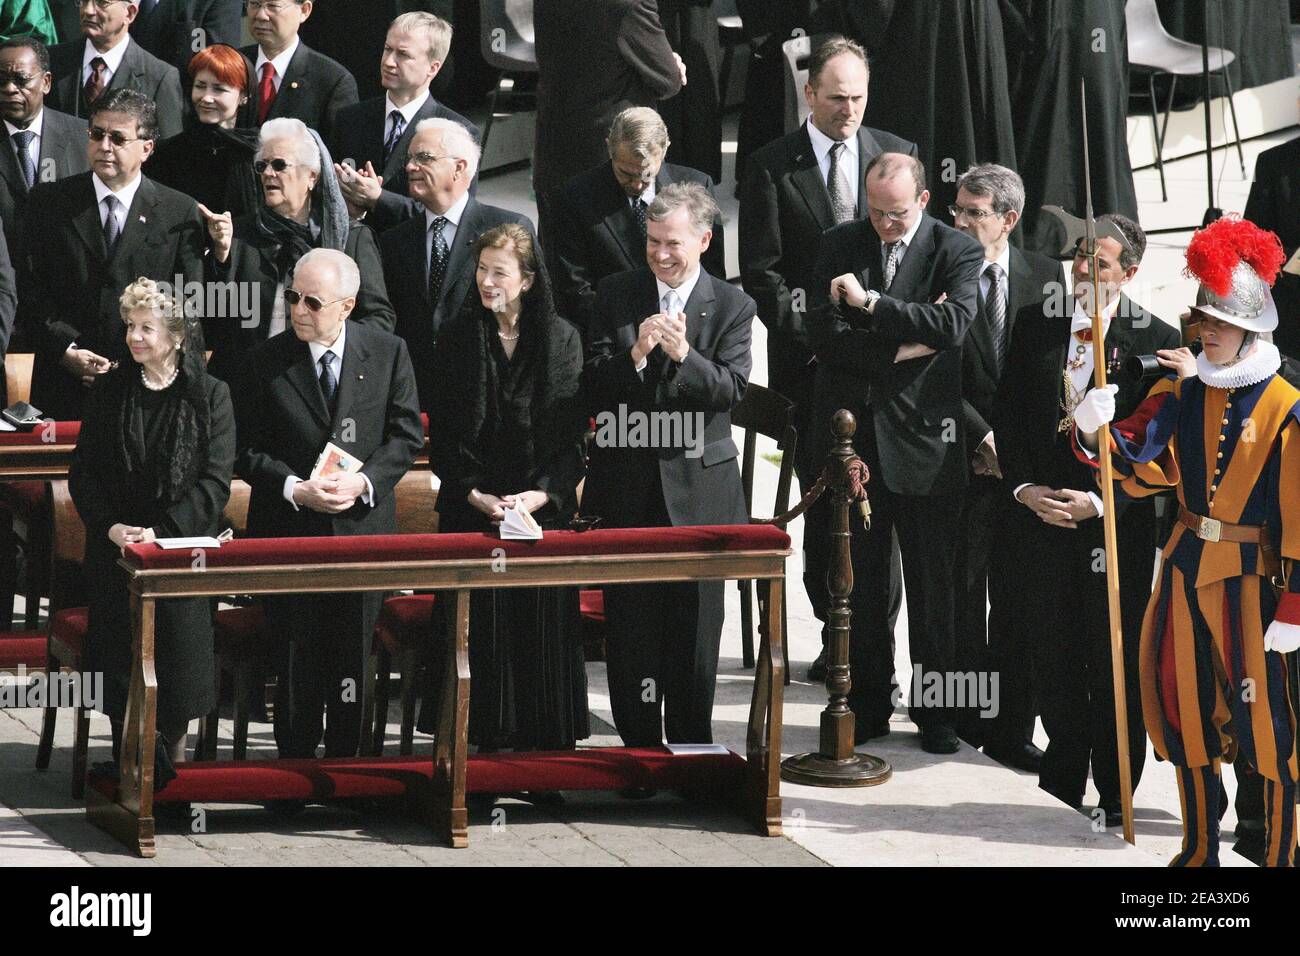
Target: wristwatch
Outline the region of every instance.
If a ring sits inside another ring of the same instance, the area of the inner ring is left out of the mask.
[[[868,314],[873,314],[874,308],[877,302],[881,297],[881,293],[874,290],[867,290],[865,293],[866,299],[864,303],[861,307],[862,311]]]

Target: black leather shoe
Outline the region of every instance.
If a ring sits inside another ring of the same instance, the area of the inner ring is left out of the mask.
[[[921,730],[921,746],[925,752],[935,754],[954,754],[960,750],[960,741],[953,729],[946,725],[936,724]]]
[[[1043,756],[1043,751],[1031,743],[1023,743],[1017,745],[1009,746],[988,744],[983,748],[983,752],[996,761],[1006,766],[1033,773],[1039,773]]]
[[[824,646],[823,648],[809,667],[807,673],[807,681],[815,683],[824,683],[827,676],[827,669],[826,650]]]
[[[889,720],[876,723],[856,723],[854,741],[856,747],[871,740],[888,736],[891,731]]]

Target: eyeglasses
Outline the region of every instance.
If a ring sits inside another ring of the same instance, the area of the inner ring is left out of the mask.
[[[110,131],[97,127],[91,127],[87,130],[90,141],[98,143],[107,138],[115,148],[121,148],[130,143],[139,141],[142,137],[127,137],[119,131]]]
[[[28,76],[15,72],[0,72],[0,88],[11,83],[20,89],[24,89],[33,84],[36,80],[40,79],[43,74],[35,74]]]
[[[948,210],[954,220],[959,216],[965,216],[970,222],[979,222],[988,217],[1001,214],[991,210],[984,210],[956,205],[957,204],[948,205]]]
[[[305,302],[309,310],[314,313],[318,313],[328,306],[344,300],[345,297],[325,302],[313,295],[304,295],[293,289],[285,288],[284,297],[289,306],[297,305],[301,301]]]
[[[423,151],[415,153],[408,153],[407,158],[407,163],[417,165],[423,167],[430,166],[439,161],[445,159],[453,159],[457,158],[449,155],[439,156],[427,151]]]
[[[301,5],[301,0],[246,0],[246,7],[248,15],[254,15],[262,11],[274,16],[279,14],[292,5]]]
[[[892,211],[884,211],[876,209],[872,207],[868,207],[869,216],[879,218],[883,218],[895,223],[901,223],[910,215],[912,210]]]
[[[107,11],[112,3],[123,2],[130,2],[130,0],[78,0],[78,6],[84,6],[91,3],[98,11],[102,12]]]
[[[253,163],[253,167],[256,174],[260,176],[269,168],[276,173],[283,173],[289,168],[299,165],[280,158],[276,158],[271,160],[258,160]]]

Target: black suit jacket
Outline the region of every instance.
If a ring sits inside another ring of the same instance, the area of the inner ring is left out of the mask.
[[[405,344],[387,331],[348,324],[339,378],[336,411],[331,420],[308,345],[289,330],[259,344],[247,356],[234,394],[237,435],[236,474],[252,485],[247,528],[253,537],[383,534],[396,531],[394,488],[424,445],[412,371]],[[376,495],[373,507],[359,500],[349,510],[332,516],[301,507],[298,511],[283,496],[285,481],[291,474],[307,480],[325,443],[332,442],[365,462],[361,471],[370,481]]]
[[[523,215],[479,202],[471,196],[466,206],[450,249],[438,302],[430,303],[428,293],[428,260],[426,254],[427,221],[423,212],[384,233],[379,240],[387,289],[395,310],[395,331],[407,344],[412,355],[422,410],[428,411],[436,393],[434,374],[434,348],[440,328],[456,315],[473,287],[476,267],[471,248],[477,238],[492,227],[508,222],[518,223],[533,232],[532,223]]]
[[[105,94],[113,90],[126,88],[135,89],[152,99],[157,107],[160,141],[182,132],[184,112],[182,86],[177,68],[148,53],[135,39],[129,39],[127,48],[118,69],[112,76]],[[78,39],[50,47],[51,69],[55,78],[45,104],[65,113],[85,119],[89,118],[91,104],[85,103],[82,64],[86,41]]]
[[[10,256],[4,235],[0,232],[0,363],[8,352],[8,348],[15,325],[18,299],[16,274]],[[8,407],[7,383],[0,382],[0,408]]]
[[[858,417],[855,446],[893,493],[930,496],[964,488],[967,471],[962,433],[961,345],[975,315],[983,248],[974,239],[924,214],[888,291],[880,296],[873,313],[829,304],[830,280],[846,272],[857,275],[864,289],[880,291],[883,285],[882,245],[868,219],[839,224],[823,236],[814,286],[816,306],[809,320],[818,359],[811,430],[809,474],[818,472],[831,443],[830,418],[839,408],[847,408]],[[913,341],[936,350],[934,354],[901,362],[893,361],[900,345]]]
[[[111,258],[107,256],[98,205],[90,172],[56,182],[40,184],[33,190],[20,224],[20,323],[32,339],[36,353],[31,403],[57,419],[79,420],[85,389],[59,366],[59,360],[72,342],[109,358],[128,361],[118,300],[126,286],[141,276],[174,284],[178,275],[192,281],[202,277],[203,224],[193,200],[143,176]]]
[[[277,265],[281,246],[258,231],[255,213],[235,218],[233,225],[234,235],[230,256],[225,264],[217,263],[210,253],[205,260],[205,274],[212,283],[236,283],[233,287],[242,303],[249,290],[257,290],[256,314],[210,316],[205,323],[206,344],[213,354],[209,364],[210,373],[230,381],[248,349],[267,339],[280,278]],[[343,251],[357,263],[362,276],[355,307],[349,318],[350,328],[365,325],[391,332],[394,326],[394,315],[385,284],[378,246],[372,231],[363,224],[352,221]]]
[[[534,6],[535,49],[538,66],[536,145],[533,161],[535,193],[545,201],[551,192],[577,172],[599,164],[607,157],[605,141],[612,118],[627,107],[649,106],[678,92],[682,84],[654,0],[547,0]]]
[[[288,65],[266,119],[285,117],[297,118],[316,131],[328,142],[337,112],[358,102],[356,82],[351,73],[335,61],[315,51],[300,41]],[[241,49],[250,62],[256,65],[259,47],[255,44]],[[251,98],[256,116],[260,107],[260,97],[255,89]]]
[[[70,116],[47,107],[43,111],[43,121],[39,157],[36,167],[36,183],[58,180],[89,170],[87,124],[85,120]],[[17,158],[16,146],[10,138],[7,144],[0,145],[0,217],[6,238],[11,248],[16,240],[18,219],[26,203],[29,191]],[[6,133],[7,127],[0,127]]]
[[[636,523],[645,510],[645,496],[655,490],[652,469],[656,469],[668,515],[673,526],[742,523],[748,520],[737,462],[738,450],[732,437],[730,412],[743,397],[752,365],[750,347],[755,305],[745,293],[703,271],[685,306],[689,351],[679,367],[658,347],[647,358],[647,368],[638,375],[629,355],[642,320],[661,309],[655,278],[649,269],[619,273],[598,283],[594,326],[583,376],[587,399],[597,424],[597,438],[592,444],[582,506],[583,514],[602,516],[607,527],[626,527]],[[619,433],[618,422],[633,413],[674,413],[681,424],[682,445],[668,448],[620,447],[619,440],[607,442],[601,436]],[[704,424],[687,448],[686,419],[690,415],[691,428]]]
[[[1300,248],[1300,137],[1263,151],[1256,160],[1254,178],[1244,212],[1245,218],[1278,234],[1288,259]],[[1300,358],[1300,277],[1283,272],[1279,275],[1272,291],[1281,319],[1273,337],[1280,350],[1293,358]]]
[[[965,437],[968,461],[991,429],[993,401],[1001,375],[996,363],[993,340],[983,293],[978,296],[976,317],[967,333],[962,349],[962,373]],[[1060,263],[1041,254],[1009,246],[1009,277],[1006,314],[1006,339],[1003,360],[1005,366],[1017,317],[1021,310],[1041,314],[1042,304],[1050,295],[1058,294],[1063,285],[1063,271]]]
[[[808,400],[812,377],[807,365],[814,353],[808,337],[807,317],[812,301],[820,236],[835,224],[828,194],[806,125],[756,150],[748,162],[742,188],[739,213],[739,241],[742,285],[758,305],[759,318],[768,329],[769,386],[800,404]],[[917,145],[880,130],[860,126],[857,136],[860,173],[875,156],[885,151],[917,155]],[[866,214],[860,199],[859,216]],[[797,290],[802,292],[799,302],[794,299]]]
[[[335,161],[363,169],[368,161],[383,178],[384,186],[377,205],[366,217],[366,223],[377,232],[382,232],[417,213],[420,208],[419,202],[409,197],[405,163],[406,154],[419,122],[435,118],[449,119],[463,125],[478,143],[482,135],[476,125],[440,102],[431,94],[406,126],[387,163],[383,162],[383,155],[387,120],[385,96],[368,99],[340,110],[334,126],[330,148]],[[476,190],[477,176],[470,192]]]
[[[197,49],[219,43],[239,47],[242,26],[242,0],[160,0],[149,13],[140,13],[130,27],[131,37],[155,57],[176,67],[183,74]]]
[[[1069,347],[1074,300],[1057,298],[1051,308],[1045,309],[1043,303],[1031,304],[1021,309],[1011,341],[1006,368],[995,395],[993,425],[999,461],[1008,494],[1022,484],[1041,484],[1087,491],[1096,489],[1093,471],[1062,449],[1058,428],[1062,416],[1063,372]],[[1131,355],[1154,353],[1157,349],[1178,347],[1179,331],[1149,313],[1123,295],[1106,337],[1105,350],[1108,356],[1117,347],[1121,361]],[[1116,398],[1116,422],[1130,415],[1148,392],[1152,383],[1127,381],[1110,376],[1119,386]]]
[[[646,268],[646,242],[637,224],[628,199],[613,174],[612,164],[607,162],[571,178],[553,194],[550,208],[553,230],[548,236],[558,311],[586,333],[594,310],[595,288],[601,279],[619,272]],[[656,193],[674,182],[699,183],[715,196],[713,180],[704,172],[663,162],[655,181]],[[712,239],[700,262],[711,275],[726,277],[724,223],[719,216],[714,222]]]

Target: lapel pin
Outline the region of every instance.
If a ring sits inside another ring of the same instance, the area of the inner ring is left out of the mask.
[[[364,380],[364,374],[363,374],[358,373],[357,378],[360,382],[360,380]]]
[[[290,88],[293,89],[297,89],[299,86],[298,81],[294,81],[290,83]]]
[[[147,224],[147,220],[145,216],[140,214],[139,218],[139,222],[142,224]]]

